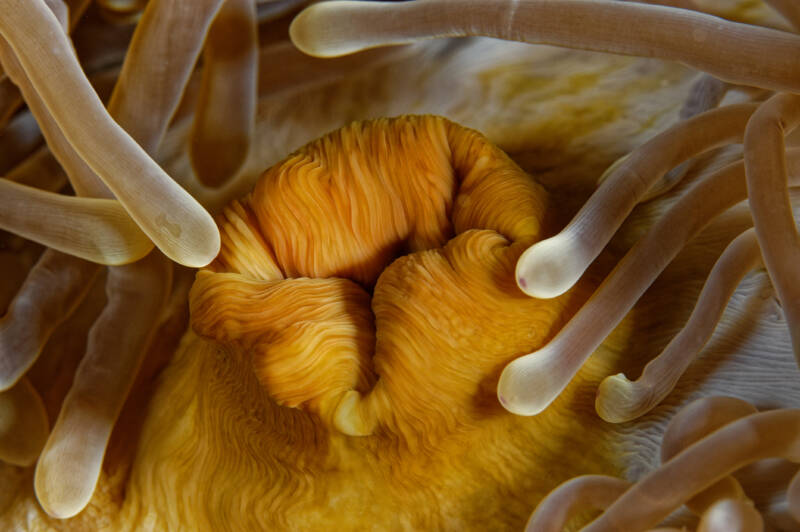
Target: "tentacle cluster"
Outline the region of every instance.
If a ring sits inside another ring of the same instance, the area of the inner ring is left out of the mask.
[[[527,531],[560,530],[583,509],[601,510],[602,514],[581,530],[594,532],[619,529],[650,530],[683,504],[699,518],[697,531],[764,531],[764,521],[737,477],[736,472],[754,462],[769,458],[782,458],[795,465],[800,459],[797,442],[800,435],[800,411],[793,409],[760,412],[752,405],[740,399],[717,396],[694,401],[682,409],[668,424],[661,446],[661,467],[633,483],[612,477],[600,476],[579,476],[560,485],[541,502],[529,520]],[[797,517],[796,485],[800,475],[795,474],[787,489],[788,510],[791,515]],[[679,530],[670,527],[656,530]]]
[[[0,323],[0,343],[2,347],[0,388],[9,419],[27,419],[28,427],[13,425],[3,428],[3,459],[29,466],[38,459],[35,482],[36,493],[44,509],[53,516],[69,517],[81,511],[92,497],[112,430],[158,324],[172,284],[172,264],[160,252],[151,252],[154,242],[166,256],[191,267],[208,263],[219,251],[219,234],[209,214],[152,160],[171,117],[179,103],[204,41],[202,27],[210,25],[222,2],[207,2],[202,15],[187,12],[174,1],[151,2],[141,19],[107,109],[102,106],[79,63],[67,32],[77,26],[89,2],[5,2],[0,27],[0,56],[6,81],[18,86],[22,99],[14,94],[2,102],[11,110],[24,100],[42,132],[50,150],[79,197],[60,195],[4,180],[3,228],[48,245]],[[90,332],[85,355],[46,442],[38,434],[49,425],[40,400],[22,401],[26,394],[38,397],[23,375],[33,365],[56,327],[65,321],[86,296],[101,267],[86,261],[114,265],[105,276],[108,302]],[[26,176],[40,172],[54,180],[60,171],[43,166],[53,160],[40,151],[28,166],[21,165],[17,173]],[[172,33],[161,33],[158,25],[169,22],[195,39],[193,44]],[[165,71],[150,61],[153,52],[171,62]],[[254,80],[253,59],[236,69]],[[254,81],[239,89],[246,98],[255,99]],[[47,52],[30,42],[50,42]],[[251,40],[248,53],[255,57],[256,43]],[[247,31],[256,32],[254,15]]]

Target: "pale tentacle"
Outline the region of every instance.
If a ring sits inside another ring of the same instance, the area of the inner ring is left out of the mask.
[[[218,187],[235,174],[241,167],[247,157],[255,126],[255,111],[257,95],[258,47],[256,12],[253,0],[226,0],[210,27],[203,54],[204,61],[202,83],[190,139],[190,155],[193,168],[198,179],[207,186]]]
[[[685,102],[679,113],[680,120],[686,120],[717,107],[732,85],[703,72],[689,89],[689,93]],[[644,202],[667,192],[683,180],[696,158],[691,158],[672,169],[661,178],[645,193],[639,202]]]
[[[37,465],[34,484],[37,498],[47,513],[57,518],[68,518],[80,512],[89,501],[94,491],[111,431],[126,399],[169,294],[173,266],[155,251],[143,260],[128,266],[110,269],[106,287],[108,303],[90,331],[87,351],[76,372],[73,383],[62,405],[60,413]]]
[[[207,31],[224,0],[201,0],[193,2],[191,6],[180,0],[151,0],[145,10],[133,36],[124,64],[108,106],[108,112],[121,127],[148,153],[154,153],[161,142],[170,120],[179,103],[196,61],[200,54]],[[147,109],[148,113],[142,113],[142,109]]]
[[[639,530],[654,526],[693,495],[712,485],[719,480],[746,465],[765,458],[780,457],[796,462],[800,461],[800,409],[786,409],[754,414],[728,424],[680,453],[644,478],[620,497],[596,520],[584,528],[584,532],[616,531],[622,522],[628,530]]]
[[[800,95],[780,94],[771,98],[760,107],[749,121],[745,135],[745,159],[748,195],[756,233],[762,252],[764,263],[783,310],[791,337],[796,360],[800,363],[800,285],[797,281],[797,276],[800,271],[800,239],[792,211],[788,188],[786,152],[784,136],[800,123]]]
[[[673,206],[622,259],[584,306],[556,336],[542,349],[516,359],[504,368],[497,386],[498,397],[505,408],[516,414],[535,415],[545,409],[561,393],[586,360],[611,332],[678,253],[688,240],[718,214],[745,198],[744,166],[740,161],[718,171],[696,185]]]
[[[16,84],[31,112],[35,117],[48,146],[65,171],[77,195],[107,198],[114,198],[106,186],[77,153],[61,131],[39,95],[32,85],[7,42],[0,37],[0,61],[11,80]]]
[[[502,404],[511,412],[523,415],[534,415],[545,409],[563,390],[588,358],[624,317],[655,279],[680,251],[687,241],[717,215],[746,197],[744,166],[740,160],[717,171],[690,189],[648,232],[622,259],[590,299],[564,328],[542,349],[514,360],[502,372],[498,386],[498,396]],[[792,175],[800,175],[800,168],[793,168]],[[795,162],[800,166],[800,156]]]
[[[665,463],[684,450],[720,428],[736,420],[758,412],[754,406],[743,400],[731,397],[715,396],[697,400],[684,407],[670,420],[662,440],[660,455],[661,462]],[[703,514],[718,499],[741,499],[746,497],[739,482],[731,476],[726,476],[694,496],[686,502],[687,507],[697,514]]]
[[[79,154],[106,184],[141,228],[171,258],[188,266],[201,266],[212,260],[219,248],[219,234],[210,215],[163,171],[132,138],[109,117],[81,70],[66,34],[60,27],[58,21],[42,1],[3,0],[0,5],[5,15],[0,20],[0,33],[8,41],[35,89],[47,106],[56,123]],[[49,42],[49,53],[41,53],[40,42]],[[150,201],[141,201],[144,195]]]
[[[704,513],[697,528],[697,532],[764,532],[764,523],[762,517],[751,501],[738,499],[725,499],[717,502]]]
[[[172,270],[170,265],[160,254],[153,254],[145,260],[127,267],[110,269],[106,288],[110,301],[91,329],[90,345],[66,400],[37,470],[35,488],[43,507],[52,515],[74,515],[87,504],[94,490],[110,432],[136,373],[141,357],[145,354],[163,302],[158,297],[168,295]],[[131,132],[134,139],[149,151],[155,152],[180,98],[202,44],[205,32],[222,0],[197,3],[188,11],[186,5],[170,0],[151,1],[137,29],[109,106],[109,112],[123,128]],[[95,400],[103,416],[95,416],[80,400],[92,392],[92,381],[97,378],[97,369],[114,365],[113,378],[119,385],[104,390]],[[122,355],[113,352],[121,321],[131,320],[132,332],[126,338]],[[174,68],[166,71],[153,63],[149,53],[157,53],[167,57]],[[78,453],[72,466],[76,474],[71,476],[59,465],[63,456]],[[83,428],[92,441],[85,447],[74,432]],[[164,29],[173,26],[187,33],[188,39],[180,39]],[[152,110],[143,121],[139,110],[144,106]],[[148,294],[157,296],[149,300],[142,299]]]
[[[312,57],[302,53],[288,40],[262,46],[259,51],[258,89],[260,97],[270,96],[307,87],[329,83],[352,75],[362,69],[380,65],[408,56],[413,47],[386,48],[366,51],[356,54],[339,58],[323,59]]]
[[[527,524],[526,532],[560,532],[572,516],[577,512],[589,509],[604,510],[609,506],[631,486],[630,482],[614,477],[602,475],[586,475],[571,479],[563,483],[550,493],[540,502]]]
[[[59,251],[97,263],[117,265],[130,263],[144,257],[152,248],[152,243],[128,215],[117,200],[73,197],[39,190],[0,178],[0,228],[14,233]]]
[[[524,252],[517,264],[517,277],[520,288],[531,297],[548,298],[563,294],[573,286],[597,257],[626,218],[651,187],[669,170],[689,158],[713,148],[741,140],[747,121],[757,107],[752,104],[728,106],[713,110],[678,124],[658,135],[619,161],[607,171],[608,176],[564,229],[554,236],[536,243]]]
[[[730,299],[744,276],[761,264],[760,249],[753,229],[749,229],[733,240],[716,262],[698,298],[697,303],[686,325],[670,342],[662,353],[649,362],[638,379],[632,383],[622,374],[606,377],[598,388],[596,403],[597,413],[606,421],[617,423],[633,420],[648,412],[662,401],[673,389],[687,368],[711,337]]]
[[[570,48],[679,61],[729,82],[778,90],[799,90],[800,37],[784,32],[732,22],[695,11],[635,3],[603,0],[417,0],[408,2],[361,2],[349,1],[325,2],[308,7],[295,18],[290,29],[291,38],[303,52],[324,57],[342,55],[373,47],[414,42],[422,39],[479,35],[538,44],[548,44]]]
[[[97,0],[97,4],[106,10],[114,13],[120,16],[132,16],[142,11],[147,4],[147,0]]]
[[[98,265],[52,250],[46,250],[29,273],[24,283],[10,305],[6,314],[0,322],[0,390],[4,390],[14,385],[35,362],[53,332],[75,309],[83,299],[100,269]]]

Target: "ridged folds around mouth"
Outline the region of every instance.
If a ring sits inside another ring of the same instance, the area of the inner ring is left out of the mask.
[[[436,116],[413,116],[351,124],[306,146],[263,174],[251,195],[226,207],[219,219],[223,251],[210,267],[199,272],[191,294],[192,325],[200,335],[239,348],[250,358],[258,378],[278,404],[307,409],[346,434],[369,435],[379,426],[407,438],[434,440],[435,436],[474,422],[482,415],[475,407],[505,363],[538,347],[558,329],[575,306],[572,295],[546,301],[529,298],[516,287],[514,266],[521,252],[542,237],[548,202],[545,190],[481,135]]]

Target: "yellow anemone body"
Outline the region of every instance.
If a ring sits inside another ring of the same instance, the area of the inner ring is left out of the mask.
[[[548,212],[546,191],[481,135],[440,118],[424,116],[354,124],[311,143],[265,173],[249,196],[230,205],[219,218],[224,248],[214,264],[198,273],[190,298],[193,332],[187,333],[153,398],[121,512],[119,526],[206,530],[361,528],[368,523],[388,529],[521,528],[534,505],[551,487],[579,471],[616,472],[612,441],[586,402],[592,367],[575,381],[553,409],[535,418],[519,418],[502,410],[493,391],[500,370],[510,359],[535,349],[551,337],[589,293],[583,286],[551,302],[528,298],[517,289],[513,272],[517,256],[546,231]]]

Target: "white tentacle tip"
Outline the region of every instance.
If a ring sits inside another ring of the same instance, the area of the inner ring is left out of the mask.
[[[200,268],[206,266],[216,258],[221,248],[221,237],[218,229],[209,214],[208,219],[211,224],[206,224],[200,237],[192,240],[188,246],[181,243],[180,245],[169,247],[160,247],[161,251],[169,258],[178,263],[191,268]]]
[[[519,358],[513,361],[506,366],[501,374],[497,387],[497,394],[499,402],[505,409],[514,414],[524,416],[534,416],[545,410],[560,393],[565,386],[558,382],[558,378],[546,367],[549,357],[537,352]]]
[[[641,390],[623,374],[619,373],[605,378],[598,387],[595,403],[595,408],[599,416],[604,420],[611,423],[621,423],[633,420],[646,412],[646,405],[642,398]]]
[[[520,257],[516,266],[516,277],[519,288],[526,294],[532,297],[543,299],[555,298],[563,294],[573,287],[584,273],[586,268],[575,245],[574,240],[562,234],[541,241],[528,248]]]
[[[80,482],[76,483],[74,479],[64,478],[59,474],[59,468],[48,465],[46,460],[40,459],[35,472],[34,487],[37,498],[41,506],[49,516],[59,519],[67,519],[73,517],[82,511],[88,504],[94,492],[94,485],[86,485]]]
[[[76,412],[67,405],[67,416],[64,407],[50,435],[37,463],[34,475],[34,492],[41,506],[47,514],[54,518],[65,519],[73,517],[85,509],[92,499],[101,471],[110,429],[97,431],[97,427],[91,427],[92,420],[86,420],[84,412]]]
[[[182,264],[189,267],[198,268],[206,266],[214,260],[218,255],[221,249],[221,239],[218,230],[216,230],[210,234],[204,247],[195,249],[195,253],[191,257],[187,257],[186,259]]]
[[[290,39],[297,48],[304,53],[316,57],[336,57],[361,50],[359,46],[349,42],[345,39],[337,38],[331,30],[329,16],[334,15],[348,2],[334,2],[313,5],[306,8],[297,15],[290,25],[289,31]]]

